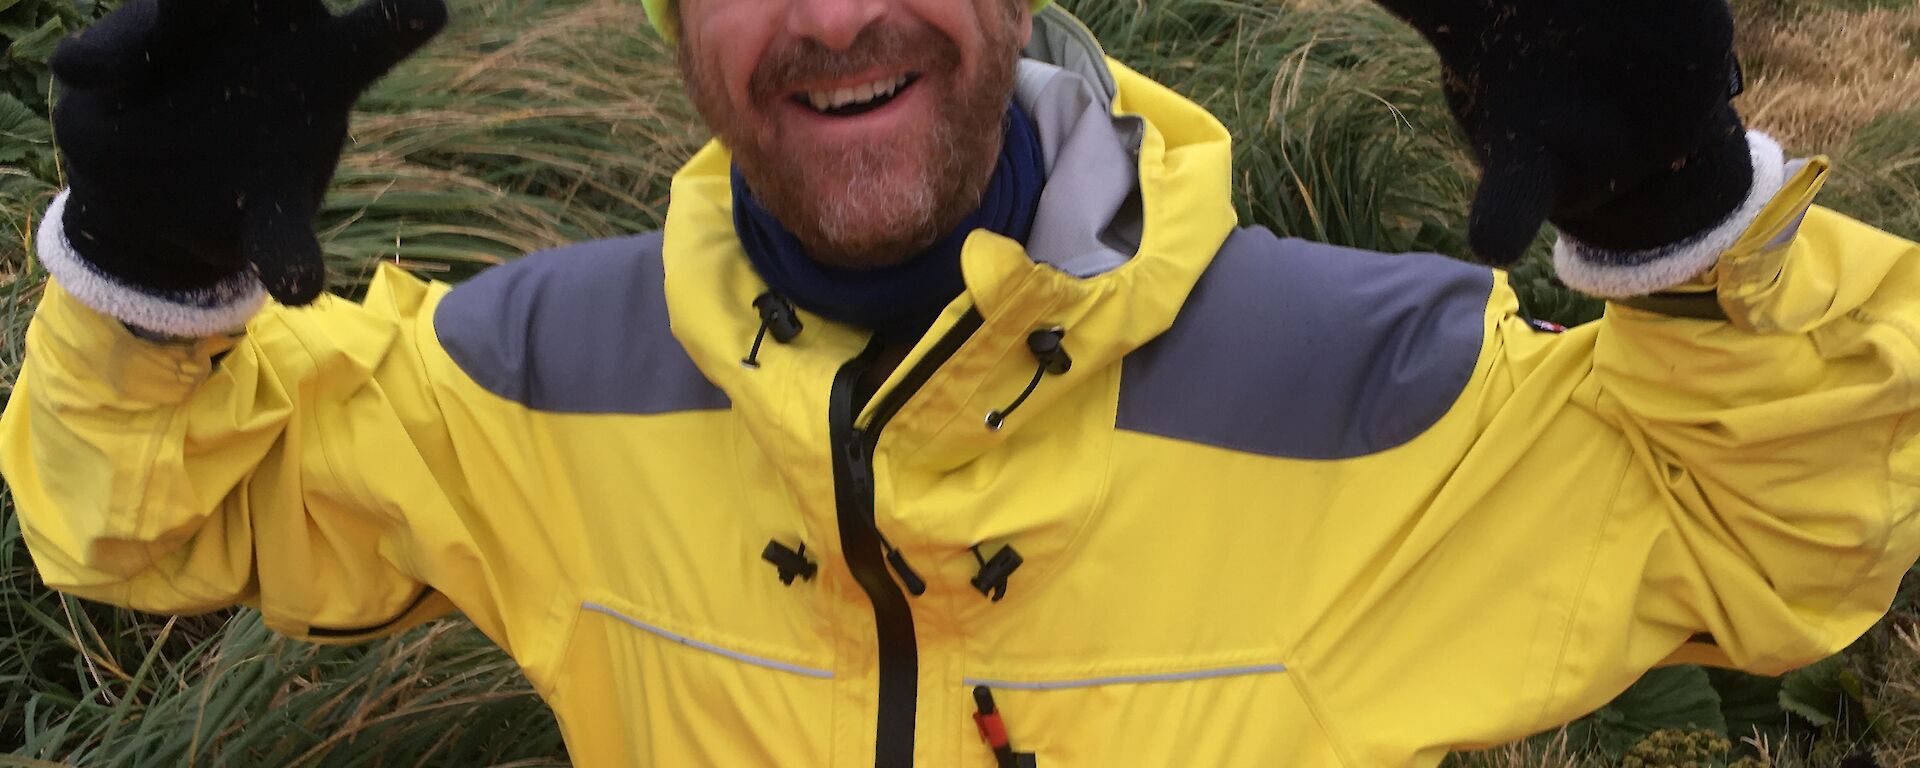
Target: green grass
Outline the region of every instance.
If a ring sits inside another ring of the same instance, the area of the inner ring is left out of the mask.
[[[566,759],[551,718],[504,655],[457,619],[358,648],[314,647],[273,636],[247,609],[179,620],[142,615],[51,594],[35,578],[4,488],[0,488],[0,753],[0,765],[37,761],[76,765],[553,765]],[[424,276],[453,280],[534,249],[656,227],[664,214],[668,175],[704,140],[662,43],[646,32],[638,7],[559,0],[462,0],[450,32],[368,95],[354,123],[352,144],[320,224],[336,286],[354,293],[378,260],[396,261]],[[1287,234],[1386,251],[1429,250],[1459,255],[1472,173],[1438,101],[1431,57],[1413,35],[1369,8],[1333,1],[1167,0],[1145,3],[1069,0],[1119,58],[1202,102],[1237,136],[1235,185],[1244,220]],[[1,150],[21,149],[0,174],[0,397],[8,396],[20,363],[20,343],[43,277],[26,248],[31,222],[59,184],[43,127],[0,106]],[[1826,202],[1912,237],[1920,230],[1920,110],[1883,115],[1833,150],[1839,170]],[[1885,752],[1920,732],[1920,661],[1910,616],[1884,622],[1848,660]],[[1603,764],[1580,738],[1548,738],[1455,759],[1459,766],[1583,766]],[[1537,250],[1514,276],[1534,313],[1567,321],[1590,319],[1599,306],[1559,289]],[[1837,731],[1767,745],[1778,766],[1798,766],[1856,745]],[[1819,13],[1814,0],[1791,0],[1793,14]],[[1749,0],[1785,8],[1790,0]]]

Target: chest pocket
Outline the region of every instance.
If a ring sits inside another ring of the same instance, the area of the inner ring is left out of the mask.
[[[1283,664],[1249,661],[1162,671],[1126,671],[1066,676],[968,677],[953,694],[966,697],[968,707],[976,707],[977,688],[986,687],[998,711],[1011,751],[1033,754],[1033,765],[1043,768],[1094,766],[1117,768],[1128,766],[1286,766],[1300,768],[1343,766]],[[963,765],[990,768],[1000,764],[978,734],[968,741],[971,753]]]
[[[690,626],[606,594],[590,594],[579,610],[565,662],[566,680],[557,690],[556,703],[573,761],[580,766],[818,766],[828,764],[833,675],[828,658],[808,658],[799,653]]]

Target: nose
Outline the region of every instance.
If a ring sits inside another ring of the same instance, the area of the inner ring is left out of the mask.
[[[886,11],[887,0],[792,0],[789,22],[791,31],[797,36],[811,39],[832,50],[841,51],[849,49],[862,32],[880,18]]]

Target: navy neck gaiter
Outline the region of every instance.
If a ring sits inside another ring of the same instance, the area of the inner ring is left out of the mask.
[[[754,199],[736,165],[731,176],[736,231],[753,266],[773,291],[814,314],[869,329],[889,341],[908,341],[921,335],[941,311],[965,289],[959,255],[966,239],[975,229],[986,229],[1023,243],[1029,236],[1044,181],[1044,160],[1035,127],[1016,102],[1009,107],[1002,151],[979,208],[929,248],[900,264],[873,269],[851,269],[822,265],[809,258],[801,244]]]

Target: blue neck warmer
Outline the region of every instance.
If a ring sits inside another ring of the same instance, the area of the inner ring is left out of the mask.
[[[1003,149],[980,206],[955,229],[921,253],[900,264],[867,271],[820,265],[808,257],[800,243],[754,199],[736,165],[731,176],[736,231],[753,266],[772,290],[802,308],[829,319],[870,329],[885,340],[902,341],[918,338],[948,304],[965,289],[959,255],[966,239],[975,229],[986,229],[1020,242],[1028,239],[1044,182],[1044,161],[1036,128],[1018,104],[1011,104],[1005,124]]]

